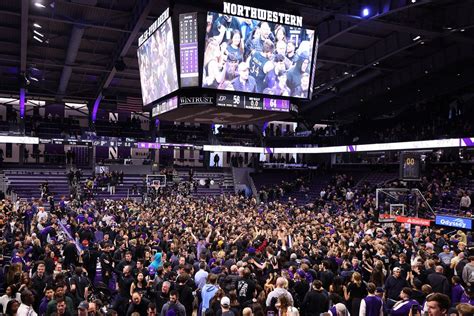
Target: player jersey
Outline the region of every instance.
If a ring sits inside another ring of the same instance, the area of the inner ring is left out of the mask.
[[[268,59],[263,56],[258,52],[257,52],[252,55],[252,56],[249,63],[249,72],[251,76],[255,78],[256,84],[256,92],[261,93],[266,88],[264,84],[265,77],[266,75],[263,70],[264,65],[268,62]]]

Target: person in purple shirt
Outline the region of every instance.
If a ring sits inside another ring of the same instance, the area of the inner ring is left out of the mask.
[[[464,288],[461,284],[461,278],[458,276],[453,276],[451,280],[453,285],[451,289],[451,302],[453,306],[457,305],[461,300],[462,296],[464,292]]]
[[[375,295],[376,287],[375,283],[369,283],[367,287],[368,295],[363,299],[361,301],[359,313],[360,316],[383,316],[383,302],[379,297]]]
[[[53,299],[54,295],[54,288],[50,285],[48,285],[45,289],[45,295],[41,300],[38,311],[40,316],[42,316],[46,314],[48,303]]]
[[[413,306],[416,306],[416,310],[420,310],[420,308],[419,303],[415,300],[411,298],[412,293],[412,289],[410,288],[407,287],[403,288],[400,294],[400,298],[403,300],[397,302],[392,308],[390,314],[392,316],[409,316],[411,310]]]
[[[23,267],[23,270],[26,271],[25,269],[27,269],[26,264],[26,262],[24,258],[25,254],[25,250],[23,248],[19,248],[16,252],[16,254],[12,256],[11,263],[12,264],[18,263],[22,263]]]

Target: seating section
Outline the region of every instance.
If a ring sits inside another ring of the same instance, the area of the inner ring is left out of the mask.
[[[375,172],[371,172],[367,173],[360,179],[355,187],[357,189],[359,189],[365,186],[365,185],[369,187],[377,185],[380,185],[392,180],[397,179],[399,175],[397,172],[391,171],[393,172],[377,171],[373,171]]]
[[[40,185],[47,181],[50,192],[54,193],[56,200],[62,196],[69,196],[70,192],[65,170],[52,169],[50,170],[35,171],[29,170],[11,170],[5,171],[5,176],[8,184],[11,190],[16,193],[19,198],[41,198]],[[133,184],[137,184],[139,190],[143,182],[143,177],[139,175],[125,175],[123,183],[116,186],[115,194],[111,196],[106,187],[97,189],[96,199],[121,199],[129,197],[137,197],[142,195],[140,194],[131,195]],[[91,171],[84,171],[82,179],[83,184],[87,178],[91,176]]]
[[[224,194],[229,194],[234,193],[234,185],[233,176],[231,172],[227,171],[215,171],[199,170],[195,170],[193,178],[197,185],[197,189],[192,194],[195,196],[212,196]],[[178,173],[180,181],[189,181],[189,169],[184,168],[179,170],[178,169]],[[214,181],[214,185],[210,185],[206,183],[209,179]]]
[[[277,199],[282,201],[286,201],[290,198],[294,200],[299,204],[308,203],[319,198],[319,194],[322,188],[328,185],[331,178],[331,175],[315,175],[309,177],[309,170],[266,170],[261,173],[255,173],[251,175],[258,193],[262,190],[269,192],[279,188],[283,189],[283,195],[279,198],[273,195],[273,199]]]

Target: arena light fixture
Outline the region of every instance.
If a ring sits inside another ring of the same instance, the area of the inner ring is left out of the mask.
[[[35,35],[35,36],[32,37],[37,41],[41,43],[43,43],[43,39],[42,39]]]
[[[39,8],[46,8],[46,6],[40,2],[35,2],[34,5]]]
[[[34,34],[35,34],[41,37],[44,37],[44,34],[41,33],[36,30],[33,30]]]
[[[417,36],[412,39],[413,41],[417,41],[417,40],[421,39],[421,36],[417,35],[419,36]]]
[[[36,28],[41,29],[42,27],[40,24],[36,23],[35,23],[32,25]]]
[[[463,27],[461,30],[460,28],[460,32],[464,32],[465,30]]]
[[[362,17],[368,17],[370,13],[370,9],[368,7],[364,7],[366,8],[363,8],[361,13]]]

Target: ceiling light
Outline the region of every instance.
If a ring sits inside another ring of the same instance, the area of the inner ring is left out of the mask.
[[[420,44],[423,45],[426,43],[423,41],[421,41]]]
[[[411,0],[412,3],[416,3],[416,0]]]
[[[39,2],[35,2],[34,5],[39,8],[46,8],[46,6]]]
[[[430,72],[427,70],[426,69],[424,73],[427,74]]]
[[[361,102],[365,101],[361,98],[360,101]]]
[[[416,41],[420,39],[421,37],[422,36],[417,36],[413,38],[413,41]]]
[[[41,37],[45,37],[43,36],[45,35],[35,30],[32,31],[37,35]]]
[[[464,27],[463,29],[460,29],[460,32],[464,32],[465,31]]]
[[[40,80],[34,77],[30,76],[29,79],[33,81],[37,82]]]
[[[459,73],[457,73],[457,76],[461,76],[461,74]]]
[[[389,87],[387,87],[387,90],[391,90],[391,88]]]
[[[43,40],[35,35],[35,36],[32,37],[39,42],[43,43]]]
[[[41,28],[43,27],[37,23],[35,23],[32,25],[36,28],[42,29]]]
[[[361,15],[362,13],[362,17],[365,17],[369,16],[370,12],[369,8],[363,8]]]
[[[342,74],[347,75],[350,73],[346,71]]]

